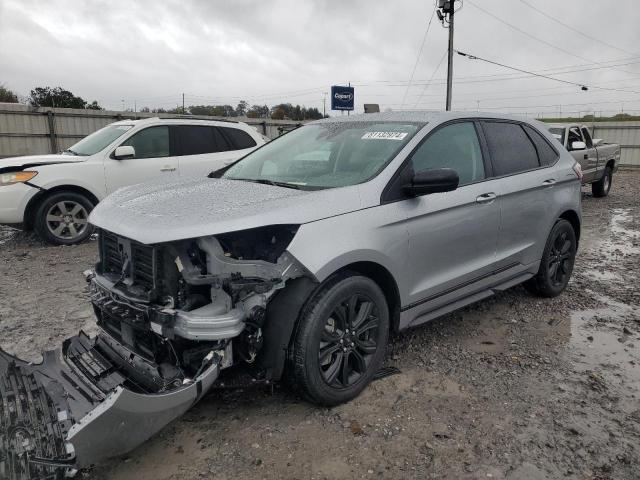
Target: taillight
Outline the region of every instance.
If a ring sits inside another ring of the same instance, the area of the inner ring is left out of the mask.
[[[573,165],[573,169],[578,178],[582,181],[583,179],[583,175],[581,165],[577,162]]]

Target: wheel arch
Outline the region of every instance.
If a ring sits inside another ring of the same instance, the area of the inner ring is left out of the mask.
[[[370,261],[360,261],[351,263],[340,268],[327,278],[330,278],[337,274],[348,272],[354,272],[371,279],[379,286],[385,296],[388,305],[390,318],[390,327],[392,331],[398,332],[401,306],[401,299],[399,289],[394,277],[388,269],[378,263]]]
[[[358,274],[371,279],[379,286],[385,296],[389,309],[391,331],[397,331],[399,326],[401,300],[399,289],[393,276],[385,267],[377,263],[369,261],[358,261],[342,266],[324,278],[322,282],[308,277],[301,277],[289,281],[284,289],[276,294],[267,307],[267,318],[263,332],[264,338],[264,344],[256,363],[262,367],[270,379],[279,380],[282,376],[290,353],[291,343],[294,339],[301,314],[309,300],[328,282],[348,272]]]
[[[66,191],[80,194],[88,198],[94,205],[94,206],[98,204],[99,200],[97,196],[87,189],[76,185],[72,185],[61,185],[46,189],[41,188],[39,192],[30,199],[25,209],[24,218],[24,228],[28,230],[33,229],[34,217],[39,204],[46,198],[51,195],[59,192]]]
[[[576,235],[576,242],[579,243],[581,230],[581,223],[580,218],[576,211],[572,210],[567,210],[558,217],[561,219],[567,220],[572,226]]]

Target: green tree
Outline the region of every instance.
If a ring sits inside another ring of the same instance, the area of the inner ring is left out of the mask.
[[[267,105],[259,106],[261,105],[253,105],[247,112],[247,116],[250,118],[266,118],[269,116],[270,110]]]
[[[631,116],[630,114],[624,113],[618,113],[612,117],[612,119],[617,120],[629,120]]]
[[[305,118],[306,119],[314,120],[323,118],[323,116],[321,112],[315,107],[311,108],[307,108]]]
[[[90,104],[80,97],[75,95],[71,92],[66,90],[61,87],[37,87],[30,92],[29,102],[32,106],[39,107],[46,107],[69,108],[83,109],[87,108],[94,109],[102,109],[95,100]]]
[[[277,106],[272,112],[271,117],[272,119],[279,120],[283,120],[285,117],[285,109],[280,106]]]
[[[241,100],[238,104],[235,110],[235,114],[238,116],[245,116],[247,113],[249,106],[247,102],[243,100]]]
[[[95,99],[94,101],[85,105],[85,108],[91,110],[104,110],[97,102]]]
[[[189,112],[194,115],[202,115],[209,116],[213,115],[213,111],[214,107],[209,105],[196,105],[194,106],[190,106],[189,108]]]
[[[5,86],[4,84],[0,84],[0,102],[7,103],[18,103],[18,98],[16,94]]]

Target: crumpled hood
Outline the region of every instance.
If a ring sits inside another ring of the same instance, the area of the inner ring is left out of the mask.
[[[314,191],[305,191],[228,179],[194,178],[171,183],[159,181],[122,188],[106,198],[91,213],[90,222],[98,227],[142,243],[151,244],[205,236],[275,224],[301,224],[361,209],[361,205],[358,186]]]
[[[45,165],[50,165],[60,163],[73,163],[85,161],[88,157],[86,156],[62,155],[35,155],[29,156],[12,157],[0,159],[0,171],[18,170]]]

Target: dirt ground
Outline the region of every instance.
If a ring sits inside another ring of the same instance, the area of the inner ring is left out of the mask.
[[[283,388],[234,391],[210,395],[187,414],[124,459],[116,459],[79,474],[82,479],[249,479],[266,478],[334,479],[349,478],[552,479],[639,479],[640,473],[640,172],[618,173],[610,197],[597,200],[584,190],[583,202],[584,224],[578,259],[571,285],[561,297],[549,301],[531,297],[521,286],[394,338],[386,363],[400,368],[401,373],[375,382],[354,402],[332,409],[321,409],[305,402]],[[65,337],[94,328],[82,272],[92,266],[97,256],[95,241],[76,247],[45,247],[31,235],[0,229],[0,342],[3,349],[36,361],[41,350],[58,346]]]

